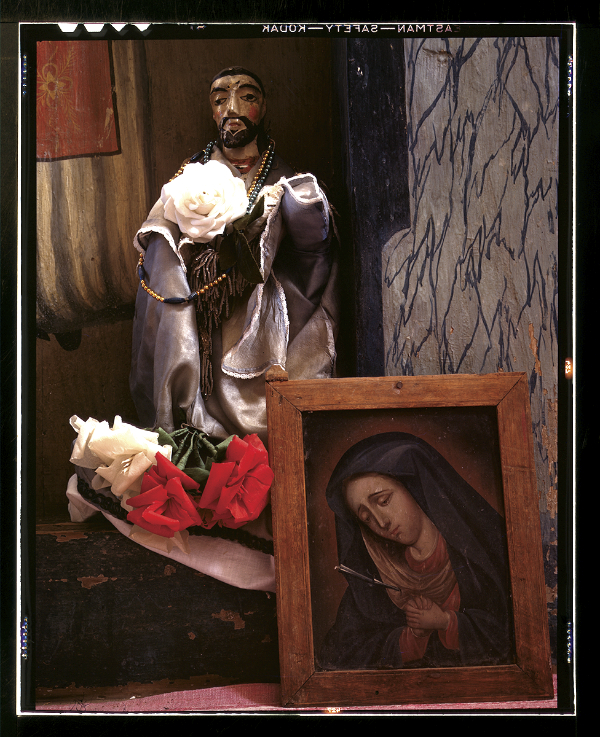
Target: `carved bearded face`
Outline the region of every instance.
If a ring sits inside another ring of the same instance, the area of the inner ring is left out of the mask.
[[[210,93],[210,101],[214,119],[217,125],[223,144],[227,148],[237,148],[244,147],[255,139],[258,133],[258,127],[266,112],[266,100],[257,82],[250,76],[243,74],[234,74],[218,78],[212,83]]]

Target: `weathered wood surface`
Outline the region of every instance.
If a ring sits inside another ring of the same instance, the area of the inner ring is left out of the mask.
[[[540,672],[551,657],[548,635],[546,597],[543,570],[541,527],[538,510],[533,443],[526,377],[524,375],[498,408],[498,416],[507,526],[512,532],[508,537],[508,551],[511,564],[511,584],[517,658],[526,668]]]
[[[36,685],[39,697],[48,696],[55,690],[79,688],[113,688],[133,683],[150,685],[162,681],[161,687],[169,691],[168,682],[190,680],[205,687],[230,683],[279,682],[277,625],[275,595],[264,592],[244,590],[222,583],[133,543],[115,530],[86,530],[84,525],[78,529],[43,529],[47,534],[37,534],[36,610],[33,634]]]
[[[277,596],[280,648],[279,653],[282,678],[282,693],[294,693],[310,675],[312,670],[313,639],[312,635],[309,554],[306,520],[306,498],[303,455],[298,451],[303,446],[302,421],[300,412],[278,392],[290,382],[276,379],[272,384],[267,384],[267,415],[270,441],[269,448],[278,447],[276,452],[270,451],[270,460],[275,476],[271,491],[271,499],[277,591],[285,591],[284,597]]]
[[[311,380],[280,382],[274,389],[289,401],[300,411],[309,410],[314,411],[344,409],[372,409],[392,407],[415,407],[497,406],[523,375],[518,373],[507,374],[470,375],[414,376],[343,378],[335,379],[335,385],[326,380]],[[465,392],[465,381],[470,389]]]
[[[474,668],[446,668],[435,671],[431,669],[407,671],[341,671],[336,674],[317,672],[283,705],[289,706],[318,705],[342,706],[360,703],[366,705],[409,703],[420,703],[455,704],[486,701],[500,702],[504,701],[545,699],[553,697],[552,682],[549,690],[541,687],[529,674],[525,673],[517,666],[499,666]]]

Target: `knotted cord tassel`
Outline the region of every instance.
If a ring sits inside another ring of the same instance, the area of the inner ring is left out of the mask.
[[[219,275],[218,268],[218,254],[214,249],[205,246],[203,250],[194,256],[188,272],[190,287],[196,294],[196,313],[201,365],[201,393],[206,397],[212,393],[214,385],[212,363],[212,331],[219,326],[222,320],[230,316],[233,298],[242,295],[248,284],[247,280],[240,274],[237,266],[233,266],[230,270]],[[253,244],[257,247],[259,239]]]

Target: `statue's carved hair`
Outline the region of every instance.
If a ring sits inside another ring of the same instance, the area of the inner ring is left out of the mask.
[[[234,66],[222,70],[214,76],[210,83],[211,89],[214,82],[219,79],[226,76],[241,75],[245,75],[250,77],[256,81],[264,97],[266,97],[264,86],[259,77],[254,73],[240,66]]]

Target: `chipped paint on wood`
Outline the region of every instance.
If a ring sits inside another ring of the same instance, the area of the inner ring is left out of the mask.
[[[279,679],[276,597],[259,591],[237,589],[208,576],[197,576],[195,571],[132,542],[119,532],[90,529],[87,539],[74,540],[69,546],[57,545],[52,534],[36,534],[36,618],[35,622],[36,666],[36,688],[66,689],[72,681],[85,688],[121,687],[128,697],[138,693],[132,684],[171,679],[182,679],[182,688],[187,688],[185,679],[198,677],[197,687],[234,683],[269,683]],[[173,564],[176,575],[164,576],[165,564]],[[233,613],[226,619],[214,618],[211,614],[222,611]],[[92,584],[90,589],[82,588],[82,583]],[[189,631],[196,635],[193,641],[188,635]],[[58,577],[69,580],[57,582]]]
[[[79,531],[71,531],[67,532],[53,532],[56,538],[56,542],[68,542],[72,540],[83,539],[87,537],[86,533]]]
[[[546,509],[552,519],[555,519],[557,515],[558,499],[558,493],[556,487],[550,487],[547,492],[546,497]]]
[[[81,582],[82,587],[87,589],[91,589],[92,587],[105,582],[109,580],[109,578],[103,575],[92,577],[94,576],[85,577],[78,577],[77,580]],[[110,580],[117,580],[114,578]]]
[[[221,609],[220,613],[213,613],[211,617],[227,622],[234,622],[234,629],[241,629],[245,628],[245,621],[241,617],[239,613],[228,610]]]
[[[535,371],[538,375],[542,376],[542,371],[538,353],[538,342],[534,334],[534,327],[532,323],[529,323],[528,329],[530,341],[530,349],[535,361]]]

